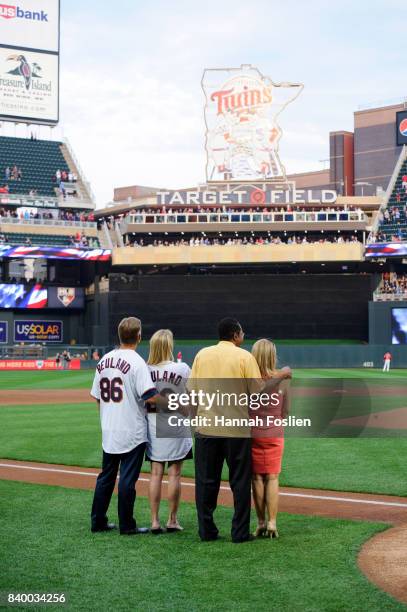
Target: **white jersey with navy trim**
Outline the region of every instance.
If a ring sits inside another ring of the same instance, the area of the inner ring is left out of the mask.
[[[148,438],[146,450],[146,454],[150,460],[159,462],[174,461],[182,460],[188,454],[192,447],[192,441],[190,428],[183,425],[175,427],[170,427],[172,438],[161,437],[157,437],[157,415],[153,413],[147,414],[148,424]],[[186,389],[186,382],[190,375],[191,370],[187,364],[182,362],[171,362],[167,361],[157,365],[148,365],[150,372],[152,385],[156,388],[158,392],[165,394],[170,393],[185,393]],[[179,412],[175,411],[171,414],[182,419],[182,416]]]
[[[147,365],[140,355],[130,349],[116,349],[106,354],[97,364],[91,395],[100,402],[100,415],[102,434],[102,445],[105,453],[118,454],[129,452],[142,443],[147,441],[147,426],[145,400],[156,393]]]

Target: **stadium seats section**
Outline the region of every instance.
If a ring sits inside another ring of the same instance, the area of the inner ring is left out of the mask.
[[[24,138],[4,137],[0,138],[0,185],[8,184],[10,194],[27,194],[33,189],[37,190],[38,195],[43,196],[55,197],[55,188],[57,184],[52,179],[58,169],[70,172],[61,150],[61,143],[56,141],[34,140]],[[15,165],[21,169],[21,180],[6,180],[5,171],[7,167],[11,168]]]
[[[402,165],[393,190],[389,199],[388,205],[380,224],[379,229],[379,240],[382,242],[392,241],[392,239],[407,241],[407,216],[406,212],[407,202],[407,180],[402,181],[407,177],[407,158]]]
[[[42,234],[12,233],[1,234],[5,237],[5,244],[16,245],[45,246],[72,246],[72,244],[69,236],[47,235]],[[29,243],[26,241],[29,240]]]

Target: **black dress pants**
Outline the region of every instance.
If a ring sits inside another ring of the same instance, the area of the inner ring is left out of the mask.
[[[225,459],[229,468],[229,482],[232,490],[234,502],[234,513],[232,521],[231,535],[234,542],[245,541],[249,537],[251,501],[251,438],[225,438],[196,436],[195,445],[196,508],[198,517],[199,535],[202,540],[209,540],[216,539],[218,531],[213,519],[213,514],[217,506],[217,500],[220,486],[222,469]]]
[[[105,527],[108,521],[107,512],[114,489],[119,468],[120,466],[120,477],[118,487],[118,507],[119,525],[120,531],[127,531],[136,527],[136,523],[133,517],[134,504],[136,496],[135,485],[139,475],[143,461],[146,443],[142,443],[127,453],[121,454],[110,454],[103,451],[103,456],[102,471],[97,478],[91,514],[91,524],[94,529]]]

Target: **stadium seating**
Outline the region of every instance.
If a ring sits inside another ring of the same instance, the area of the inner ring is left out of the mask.
[[[56,141],[34,140],[23,138],[6,137],[2,136],[0,140],[0,185],[7,183],[11,194],[28,193],[35,188],[40,196],[55,196],[55,188],[57,184],[51,180],[57,169],[70,171],[61,150],[61,143]],[[5,172],[6,166],[11,168],[15,165],[22,170],[22,180],[5,180]]]
[[[70,236],[60,235],[37,234],[33,233],[1,233],[5,238],[5,243],[11,245],[25,245],[28,237],[32,246],[39,246],[66,247],[73,246],[71,240]],[[92,244],[92,248],[97,248],[100,246],[99,239],[95,237],[91,237]]]
[[[389,220],[383,219],[379,227],[380,237],[381,241],[391,241],[394,237],[403,241],[407,241],[407,225],[406,206],[407,196],[405,190],[402,185],[402,177],[407,174],[407,158],[402,165],[392,192],[389,199],[387,207],[388,210],[397,209],[400,211],[400,218],[398,221],[394,220]],[[397,202],[397,194],[400,194],[400,202]]]

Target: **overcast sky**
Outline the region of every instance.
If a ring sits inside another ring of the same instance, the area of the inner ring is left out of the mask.
[[[302,82],[306,86],[299,98],[282,113],[279,122],[284,132],[280,145],[281,158],[289,173],[324,168],[320,161],[329,157],[328,134],[332,130],[353,128],[353,113],[361,105],[398,101],[407,96],[406,43],[407,2],[403,0],[372,0],[368,3],[344,0],[333,2],[290,0],[221,0],[190,1],[118,0],[109,3],[98,0],[61,0],[61,128],[70,141],[87,177],[91,182],[99,208],[113,198],[113,187],[136,184],[174,188],[195,185],[205,180],[203,97],[200,82],[204,68],[237,66],[249,62],[274,81]]]

